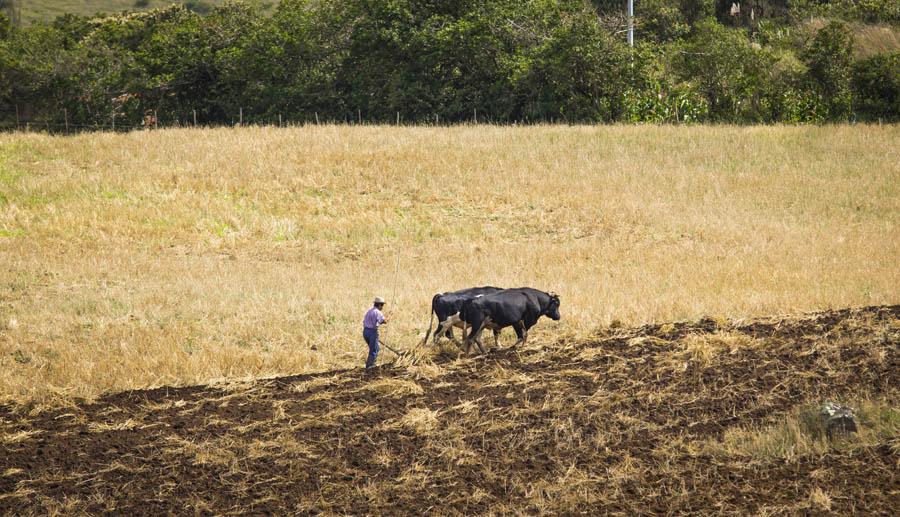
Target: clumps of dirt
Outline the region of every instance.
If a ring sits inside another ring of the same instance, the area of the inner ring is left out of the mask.
[[[0,408],[0,514],[67,513],[411,513],[705,513],[764,514],[832,512],[890,514],[900,506],[898,396],[900,392],[900,306],[883,306],[750,321],[705,320],[602,330],[594,339],[494,352],[482,357],[365,372],[357,370],[265,380],[237,385],[159,389],[115,394],[89,404],[31,415],[22,408]],[[859,434],[836,441],[804,432],[804,411],[826,400],[856,404],[861,414]]]

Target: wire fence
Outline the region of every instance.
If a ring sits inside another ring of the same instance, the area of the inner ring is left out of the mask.
[[[167,117],[155,112],[144,117],[143,121],[137,124],[117,120],[116,116],[110,116],[107,122],[83,123],[69,122],[67,114],[51,118],[29,118],[17,116],[10,120],[0,120],[0,132],[37,132],[55,134],[75,134],[84,132],[105,131],[125,132],[138,130],[197,127],[238,127],[247,126],[292,127],[311,125],[393,125],[440,126],[473,124],[522,125],[569,123],[573,122],[565,119],[545,118],[499,119],[488,116],[474,108],[469,118],[442,118],[438,113],[426,117],[420,116],[408,118],[398,111],[394,117],[381,117],[377,119],[364,118],[360,109],[354,116],[347,116],[340,118],[320,116],[317,112],[301,117],[263,116],[244,117],[243,108],[230,122],[218,120],[214,121],[205,121],[194,112],[186,117]]]

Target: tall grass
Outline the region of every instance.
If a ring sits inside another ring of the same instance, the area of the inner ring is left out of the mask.
[[[299,128],[179,129],[123,134],[98,133],[67,137],[26,134],[0,135],[0,393],[1,399],[45,403],[129,388],[203,382],[222,377],[264,376],[361,365],[366,355],[359,322],[373,295],[387,296],[393,317],[383,337],[393,346],[411,347],[425,329],[432,293],[474,285],[531,286],[561,293],[563,321],[540,323],[535,339],[584,333],[614,319],[627,323],[715,316],[744,316],[900,301],[900,129],[896,126],[779,127],[483,127],[424,128],[312,126]]]
[[[900,30],[888,25],[855,25],[853,28],[854,46],[854,56],[857,58],[865,58],[880,54],[888,54],[900,51]]]

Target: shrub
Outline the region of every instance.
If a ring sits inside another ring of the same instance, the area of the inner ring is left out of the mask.
[[[4,40],[8,38],[12,30],[12,24],[8,16],[4,12],[0,12],[0,40]]]
[[[879,55],[853,63],[851,77],[854,106],[861,118],[868,120],[900,121],[900,52],[887,55]]]
[[[635,15],[638,28],[638,36],[650,38],[658,42],[662,42],[674,40],[686,34],[690,28],[679,8],[678,2],[671,0],[643,0],[635,3]]]
[[[625,93],[625,121],[640,123],[688,123],[701,122],[707,118],[709,109],[706,99],[690,84],[685,84],[674,86],[657,83],[646,89],[640,90],[630,90]]]

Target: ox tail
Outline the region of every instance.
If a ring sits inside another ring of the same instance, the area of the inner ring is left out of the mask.
[[[432,301],[430,312],[430,317],[429,326],[423,340],[419,346],[424,346],[427,342],[432,330],[434,318],[436,313],[435,310],[435,305],[438,299],[443,293],[438,293],[433,296]]]

